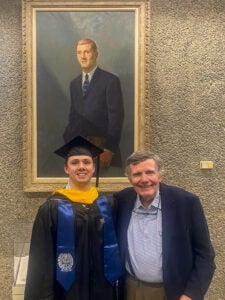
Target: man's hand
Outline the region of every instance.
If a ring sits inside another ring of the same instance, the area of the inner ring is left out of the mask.
[[[113,156],[112,152],[111,152],[107,150],[103,150],[105,151],[101,154],[100,155],[100,166],[102,167],[109,168],[112,160],[112,156]]]
[[[182,295],[179,300],[193,300],[191,298],[185,295]]]

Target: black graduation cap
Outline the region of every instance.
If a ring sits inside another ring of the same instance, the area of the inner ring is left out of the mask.
[[[76,137],[55,151],[53,152],[56,154],[66,159],[67,158],[71,156],[81,155],[85,155],[90,156],[94,159],[95,158],[97,158],[96,171],[96,187],[98,186],[99,178],[99,155],[104,152],[104,150],[96,146],[83,137],[81,136],[76,136]]]

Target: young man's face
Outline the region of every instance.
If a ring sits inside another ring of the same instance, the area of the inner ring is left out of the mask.
[[[78,43],[76,51],[78,61],[82,69],[85,73],[89,73],[91,71],[95,68],[98,55],[98,52],[93,50],[91,44],[83,44],[79,45]]]
[[[145,201],[146,202],[151,203],[156,195],[159,188],[159,185],[162,180],[161,176],[158,170],[158,168],[154,160],[152,159],[148,159],[135,165],[130,165],[130,170],[129,179],[134,188],[134,189],[140,197],[140,199]]]
[[[64,170],[66,174],[68,174],[71,186],[71,187],[75,187],[80,186],[85,187],[86,185],[87,189],[90,185],[91,179],[95,171],[95,168],[94,163],[92,157],[85,155],[77,155],[73,156],[70,156],[67,161],[67,162],[64,167]]]

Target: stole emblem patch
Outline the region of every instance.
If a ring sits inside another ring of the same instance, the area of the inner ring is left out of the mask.
[[[72,268],[74,263],[73,256],[69,253],[60,253],[58,257],[58,258],[57,262],[59,267],[62,272],[68,272],[72,271]]]

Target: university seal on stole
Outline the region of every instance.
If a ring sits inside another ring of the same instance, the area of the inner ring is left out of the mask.
[[[74,263],[73,256],[69,253],[60,253],[58,257],[58,258],[57,262],[60,269],[60,271],[64,272],[68,272],[72,271],[72,268]]]

